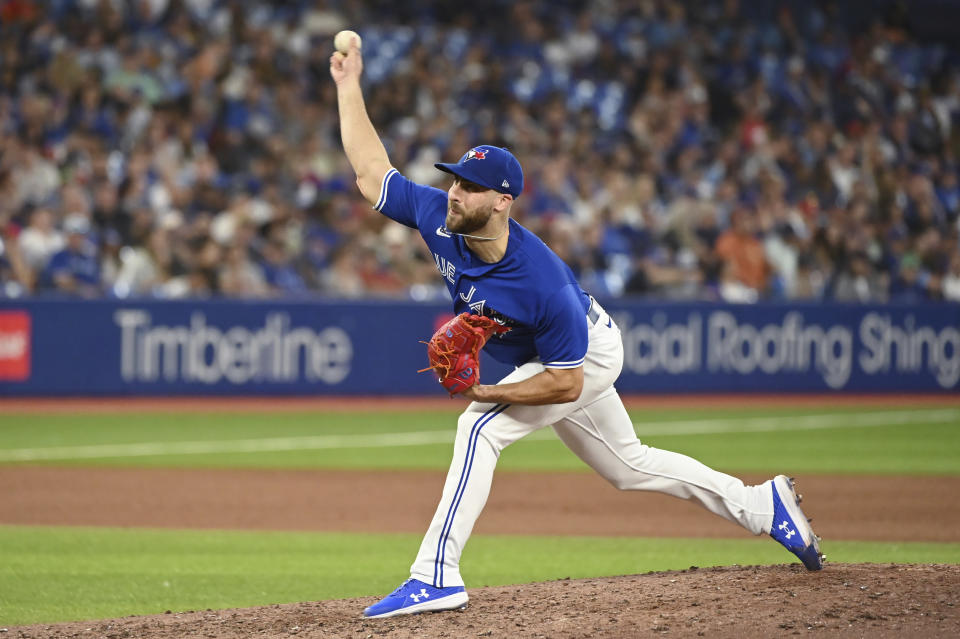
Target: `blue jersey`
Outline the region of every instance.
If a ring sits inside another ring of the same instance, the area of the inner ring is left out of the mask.
[[[97,286],[100,280],[100,266],[93,251],[73,251],[68,247],[52,255],[46,269],[50,279],[59,274],[66,274],[72,276],[78,283]]]
[[[485,350],[498,361],[518,366],[537,358],[548,368],[573,368],[582,366],[588,345],[586,313],[591,299],[580,287],[569,267],[536,236],[511,219],[508,244],[504,257],[497,263],[486,263],[471,253],[462,237],[445,231],[445,221],[448,205],[447,192],[410,181],[393,168],[384,176],[376,209],[394,220],[419,231],[433,255],[437,267],[453,299],[455,313],[468,312],[488,316],[513,329],[488,341]]]

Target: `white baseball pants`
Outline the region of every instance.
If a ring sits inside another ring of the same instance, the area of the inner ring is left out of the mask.
[[[411,576],[437,587],[464,586],[459,570],[460,556],[487,499],[500,450],[530,433],[550,425],[567,447],[618,489],[660,492],[693,501],[756,534],[769,531],[773,515],[772,493],[768,482],[758,486],[746,486],[737,478],[718,472],[687,456],[646,446],[637,439],[631,419],[613,385],[623,366],[623,346],[618,326],[594,301],[600,317],[589,329],[589,344],[584,365],[584,387],[579,399],[569,403],[541,406],[471,403],[459,419],[453,457],[439,505],[411,569]],[[518,382],[545,369],[539,362],[530,362],[514,370],[499,383]]]

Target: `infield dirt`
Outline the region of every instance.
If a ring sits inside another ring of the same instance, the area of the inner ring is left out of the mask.
[[[441,471],[226,470],[0,466],[0,523],[30,525],[138,526],[172,528],[235,529],[422,533],[433,514],[445,477]],[[617,491],[594,473],[551,473],[501,472],[495,476],[490,498],[476,526],[476,533],[555,535],[611,535],[667,537],[745,537],[744,530],[688,502],[659,494]],[[797,489],[805,496],[805,513],[813,517],[817,532],[826,539],[897,541],[960,542],[960,512],[955,495],[960,494],[960,477],[820,476],[800,476]],[[355,495],[378,495],[378,508],[367,508]],[[742,475],[746,483],[762,483],[768,476]]]

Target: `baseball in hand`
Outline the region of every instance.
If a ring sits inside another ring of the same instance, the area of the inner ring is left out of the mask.
[[[345,55],[348,53],[352,39],[356,38],[358,50],[362,45],[360,36],[355,32],[351,30],[342,30],[335,35],[334,40],[334,46],[337,51]]]

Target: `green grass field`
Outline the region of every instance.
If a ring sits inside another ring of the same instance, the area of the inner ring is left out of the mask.
[[[385,413],[369,411],[356,413],[190,414],[24,415],[0,416],[0,463],[30,463],[178,467],[347,468],[382,469],[401,468],[446,469],[457,416],[455,411]],[[729,471],[773,472],[786,468],[798,473],[959,474],[960,466],[960,408],[942,407],[895,409],[845,407],[824,409],[716,409],[632,411],[639,438],[650,445],[689,454],[712,466]],[[533,434],[503,451],[500,470],[589,470],[547,431]]]
[[[0,626],[194,609],[217,608],[381,594],[397,586],[417,549],[419,536],[392,535],[0,526]],[[25,415],[0,415],[0,464],[107,465],[166,467],[361,468],[370,469],[447,468],[456,412],[450,411],[385,413],[373,411],[357,413]],[[960,408],[933,405],[925,408],[717,409],[632,411],[641,440],[655,446],[686,453],[727,472],[762,472],[960,475]],[[462,564],[474,587],[561,578],[610,575],[711,565],[784,563],[784,551],[767,540],[750,538],[740,540],[474,536]],[[830,560],[844,562],[905,562],[960,563],[960,544],[830,542]],[[538,433],[505,450],[500,470],[589,470],[548,433]]]

